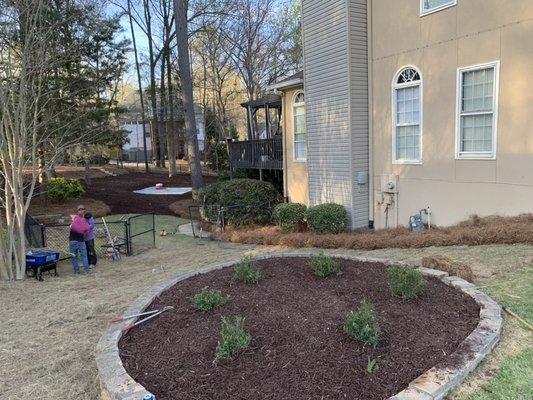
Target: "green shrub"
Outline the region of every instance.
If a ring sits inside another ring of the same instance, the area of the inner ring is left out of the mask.
[[[221,182],[230,180],[230,172],[228,171],[220,171],[218,175],[218,182]]]
[[[272,211],[277,202],[277,191],[271,183],[248,179],[232,179],[234,180],[220,182],[207,186],[199,191],[197,198],[201,205],[201,214],[203,218],[211,222],[216,223],[218,219],[218,210],[221,206],[224,210],[225,223],[233,225],[264,224],[270,222],[272,215]]]
[[[193,298],[193,304],[196,309],[202,312],[206,313],[226,303],[230,296],[228,295],[224,295],[221,291],[217,290],[210,290],[207,286],[200,292],[195,294]]]
[[[369,356],[368,359],[366,371],[368,374],[372,374],[377,371],[379,367],[377,361],[377,359],[371,359]]]
[[[82,197],[85,191],[82,185],[78,180],[74,179],[67,180],[67,179],[60,177],[56,178],[52,178],[48,181],[47,186],[47,194],[49,199],[54,202],[59,202],[68,199],[76,199]]]
[[[283,232],[293,232],[301,230],[305,223],[305,216],[307,209],[305,205],[297,203],[283,203],[278,205],[274,208],[273,215],[273,219],[279,229]]]
[[[234,275],[231,282],[233,284],[236,282],[242,282],[248,284],[254,284],[258,283],[261,278],[261,270],[256,266],[252,257],[246,256],[248,257],[243,258],[239,264],[234,268]]]
[[[388,270],[388,285],[392,293],[396,296],[407,300],[414,299],[420,296],[424,290],[427,284],[420,271],[413,267],[390,267]]]
[[[226,317],[222,315],[221,326],[221,339],[218,343],[215,353],[215,357],[214,361],[216,364],[219,360],[224,359],[232,358],[238,354],[242,350],[249,347],[251,340],[251,335],[247,334],[244,328],[244,324],[245,318],[241,316],[236,316],[233,323]]]
[[[365,300],[361,303],[361,307],[355,311],[351,310],[346,319],[344,327],[345,332],[353,339],[362,342],[364,346],[371,346],[375,347],[380,341],[380,329],[375,317],[373,305]]]
[[[317,255],[311,258],[308,263],[309,267],[313,270],[316,276],[323,278],[328,276],[340,270],[341,265],[340,261],[334,259],[330,256],[322,252]]]
[[[308,226],[311,231],[321,234],[326,233],[340,233],[346,230],[348,225],[348,219],[347,212],[344,206],[333,203],[326,203],[311,207],[307,210],[306,217]]]

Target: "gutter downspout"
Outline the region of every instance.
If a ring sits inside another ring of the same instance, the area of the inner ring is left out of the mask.
[[[369,186],[369,226],[374,224],[375,219],[374,210],[374,166],[373,162],[374,156],[374,148],[373,141],[374,137],[373,132],[373,40],[372,17],[372,0],[367,0],[367,46],[368,68],[368,138],[369,142],[368,145],[369,152],[368,156],[369,180],[368,178]]]

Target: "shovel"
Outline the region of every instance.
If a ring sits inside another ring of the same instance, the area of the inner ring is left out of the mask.
[[[127,319],[135,318],[137,316],[148,315],[150,315],[145,318],[137,321],[135,323],[131,323],[125,326],[122,330],[124,333],[128,333],[131,329],[147,321],[160,315],[165,312],[170,310],[174,308],[171,306],[167,306],[160,310],[156,310],[136,315],[132,315],[124,317],[122,317],[122,320]]]

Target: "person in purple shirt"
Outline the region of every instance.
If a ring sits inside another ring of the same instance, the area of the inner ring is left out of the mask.
[[[84,238],[87,250],[87,254],[90,268],[95,268],[97,261],[97,257],[95,249],[94,240],[96,236],[95,229],[95,221],[91,213],[87,212],[84,216],[88,223],[90,228],[88,232],[84,236]]]

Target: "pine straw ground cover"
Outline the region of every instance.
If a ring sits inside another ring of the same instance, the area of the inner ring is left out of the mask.
[[[361,250],[372,250],[390,248],[422,248],[432,246],[449,246],[466,245],[473,246],[495,244],[533,244],[533,214],[524,214],[516,217],[503,217],[495,216],[482,218],[475,216],[466,221],[454,226],[445,228],[435,228],[419,233],[413,233],[407,228],[402,227],[394,229],[372,230],[364,229],[342,234],[316,234],[309,232],[283,233],[273,226],[260,227],[256,226],[237,228],[227,228],[221,238],[227,242],[268,245],[278,245],[299,248],[315,247],[329,249],[339,248]]]

